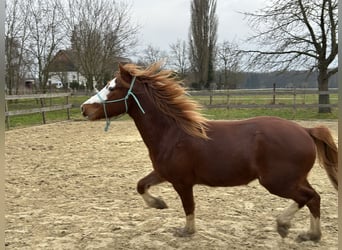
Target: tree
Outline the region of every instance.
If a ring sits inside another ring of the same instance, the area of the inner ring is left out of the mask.
[[[161,61],[165,61],[165,63],[167,63],[166,61],[167,57],[167,53],[159,48],[155,47],[150,44],[143,50],[141,55],[139,58],[139,62],[138,64],[147,66],[156,62]]]
[[[33,61],[32,67],[33,75],[37,75],[40,90],[45,93],[47,90],[47,85],[49,77],[49,68],[55,54],[63,45],[65,38],[65,31],[63,28],[63,8],[61,2],[58,0],[32,0],[28,2],[28,8],[29,14],[28,21],[29,23],[28,28],[29,34],[27,48],[28,52]]]
[[[15,93],[17,94],[20,83],[24,77],[25,71],[27,67],[28,63],[28,59],[27,54],[25,48],[25,44],[27,41],[29,33],[28,32],[28,17],[29,15],[27,5],[27,1],[16,0],[12,1],[6,1],[6,14],[5,25],[6,29],[5,33],[6,71],[6,85],[9,95],[13,94],[13,89],[15,89]]]
[[[203,87],[208,88],[210,83],[213,79],[214,71],[214,54],[216,45],[217,35],[217,29],[218,21],[216,13],[216,0],[192,0],[191,5],[191,22],[189,38],[190,57],[190,61],[192,65],[192,69],[196,76],[198,83]]]
[[[263,46],[264,50],[251,50],[246,52],[252,53],[251,62],[263,68],[272,69],[281,69],[285,70],[290,69],[306,68],[312,71],[317,70],[318,74],[317,78],[319,91],[326,91],[319,94],[319,104],[330,104],[328,89],[328,79],[338,71],[337,63],[338,43],[337,37],[338,25],[338,0],[272,0],[270,5],[256,13],[245,13],[249,18],[250,23],[257,33],[249,40],[257,41],[259,45]],[[330,107],[324,106],[319,106],[319,113],[331,112]]]
[[[239,61],[239,52],[237,44],[231,43],[227,41],[224,41],[218,45],[216,56],[217,56],[217,64],[219,68],[223,75],[223,82],[222,84],[224,88],[235,89],[237,85],[241,80],[241,75],[239,72],[239,66],[240,68]]]
[[[81,74],[87,78],[87,89],[90,90],[93,88],[94,81],[101,84],[113,76],[118,56],[123,56],[125,52],[136,44],[136,35],[138,30],[138,26],[132,24],[129,13],[131,7],[126,3],[113,0],[100,0],[96,1],[88,0],[69,0],[67,11],[68,28],[71,35],[71,44]]]
[[[185,41],[177,40],[176,43],[171,44],[170,47],[170,63],[169,61],[170,66],[176,70],[180,78],[184,78],[189,70],[190,64],[188,57],[188,50],[187,45]]]

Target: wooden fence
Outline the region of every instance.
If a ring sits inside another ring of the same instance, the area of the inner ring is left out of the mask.
[[[44,125],[46,122],[46,118],[45,113],[51,111],[63,110],[66,109],[67,113],[67,119],[70,119],[70,108],[71,110],[73,104],[69,103],[69,98],[71,95],[71,93],[52,93],[50,94],[42,94],[20,95],[6,95],[5,98],[5,108],[6,124],[7,130],[10,126],[10,117],[13,116],[31,114],[37,113],[41,113],[42,114],[42,118]],[[9,108],[8,102],[11,101],[22,100],[25,99],[36,99],[40,104],[40,108],[23,109],[17,110],[9,110],[8,106]],[[62,97],[66,97],[65,104],[59,105],[51,105],[47,106],[45,103],[44,99],[59,98]]]
[[[320,91],[313,89],[301,89],[297,88],[289,89],[248,89],[226,90],[220,90],[210,91],[206,90],[202,91],[189,91],[188,93],[192,96],[206,108],[225,108],[230,109],[239,108],[237,109],[246,108],[292,108],[295,110],[298,108],[310,108],[327,107],[336,108],[338,105],[338,89],[331,89],[328,91]],[[51,111],[62,110],[66,109],[67,113],[67,119],[70,119],[70,110],[73,105],[78,107],[80,105],[76,103],[71,104],[69,98],[72,93],[52,93],[48,94],[14,95],[5,95],[5,105],[6,125],[8,129],[10,126],[10,117],[13,116],[38,113],[41,113],[44,125],[46,122],[46,118],[45,113]],[[11,101],[23,100],[24,99],[36,99],[40,107],[36,108],[13,110],[9,110],[8,102]],[[59,105],[46,105],[43,99],[60,98],[65,96],[66,100],[65,104]],[[330,104],[318,104],[318,94],[330,94]],[[85,94],[79,93],[76,95],[87,95]]]
[[[338,101],[337,99],[338,89],[332,89],[328,91],[320,91],[313,89],[300,89],[296,88],[290,89],[278,89],[274,88],[272,89],[247,89],[225,90],[219,90],[211,91],[207,90],[199,91],[190,91],[188,92],[190,96],[194,96],[203,105],[207,108],[226,108],[230,109],[237,108],[294,108],[292,109],[303,108],[338,107]],[[318,94],[336,94],[336,97],[330,96],[330,104],[318,104]],[[313,100],[314,97],[317,100]]]

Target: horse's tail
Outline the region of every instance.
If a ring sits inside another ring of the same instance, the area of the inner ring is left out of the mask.
[[[338,189],[338,156],[337,147],[331,134],[328,128],[323,126],[319,126],[314,128],[307,128],[307,130],[310,135],[314,140],[317,150],[318,159],[321,165],[323,165],[330,180],[336,190]]]

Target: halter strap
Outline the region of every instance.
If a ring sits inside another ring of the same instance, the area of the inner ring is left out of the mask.
[[[111,103],[123,101],[125,102],[125,106],[126,110],[125,113],[129,112],[128,111],[128,106],[127,101],[130,96],[132,96],[142,113],[145,114],[145,112],[136,96],[133,92],[133,87],[135,83],[136,77],[137,76],[134,76],[131,82],[131,84],[129,88],[125,97],[113,100],[108,101],[104,100],[97,92],[97,95],[103,105],[104,112],[106,120],[106,125],[104,129],[104,131],[106,131],[107,132],[110,125],[111,121],[107,114],[106,108],[106,104]]]

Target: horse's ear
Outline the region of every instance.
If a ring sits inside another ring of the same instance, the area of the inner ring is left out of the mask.
[[[119,64],[119,70],[121,78],[126,82],[129,83],[131,82],[132,78],[131,74],[124,68],[122,64]]]

